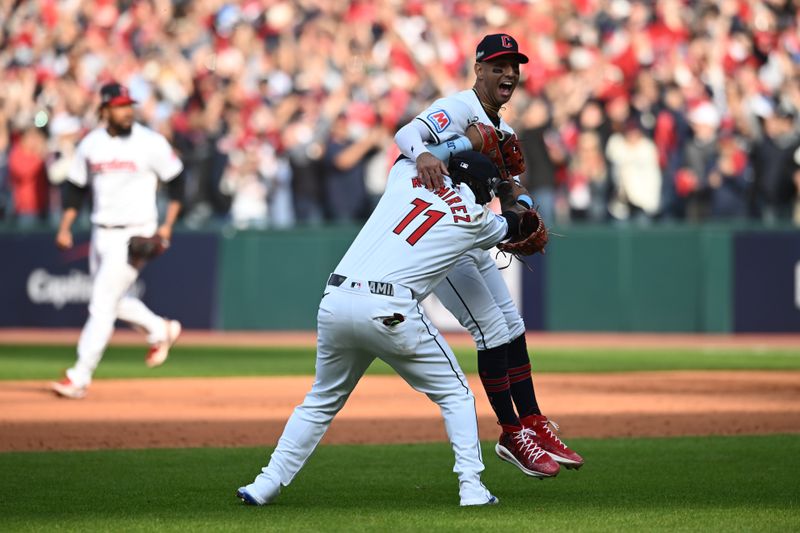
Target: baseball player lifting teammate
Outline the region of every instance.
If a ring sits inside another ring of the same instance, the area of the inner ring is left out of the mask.
[[[433,193],[422,185],[413,162],[405,158],[393,164],[383,197],[327,282],[318,312],[316,375],[310,392],[290,417],[269,462],[252,484],[240,488],[236,495],[248,504],[267,505],[292,481],[320,441],[335,415],[343,406],[362,375],[376,357],[386,362],[415,389],[439,405],[455,456],[454,472],[458,475],[460,506],[495,504],[497,500],[481,483],[480,474],[483,470],[473,394],[448,344],[428,319],[419,304],[442,279],[461,254],[473,248],[488,249],[523,231],[531,214],[515,201],[525,190],[505,183],[501,197],[504,216],[495,215],[485,205],[491,198],[492,186],[500,182],[498,169],[485,155],[472,151],[450,158],[450,171],[442,187]]]
[[[121,319],[147,332],[150,348],[145,360],[148,367],[160,366],[166,359],[170,348],[181,333],[181,324],[175,320],[168,320],[155,314],[130,291],[140,271],[148,259],[162,252],[168,247],[173,225],[179,213],[183,194],[183,165],[163,136],[134,121],[133,101],[123,85],[111,83],[102,86],[100,114],[106,125],[90,132],[80,143],[64,189],[64,210],[55,244],[63,250],[73,247],[71,226],[90,187],[93,201],[90,255],[90,270],[93,280],[88,319],[82,330],[77,347],[77,362],[67,370],[65,379],[50,385],[59,396],[76,399],[84,397],[113,331],[115,320]],[[156,203],[156,193],[159,180],[166,183],[169,201],[164,222],[159,227]]]
[[[583,458],[565,445],[553,431],[557,426],[541,413],[535,394],[525,336],[525,326],[490,253],[484,250],[473,250],[459,258],[443,280],[434,290],[434,294],[472,335],[478,350],[478,367],[482,383],[502,430],[496,450],[499,457],[515,465],[527,475],[538,477],[551,477],[559,474],[560,464],[568,468],[580,468]],[[426,186],[434,189],[440,186],[447,169],[444,162],[453,153],[472,148],[488,154],[501,167],[506,166],[505,178],[524,172],[524,163],[513,130],[499,115],[500,109],[511,97],[519,81],[521,63],[528,63],[528,57],[519,52],[517,41],[505,33],[485,36],[477,46],[474,70],[476,78],[473,88],[436,101],[397,133],[395,139],[403,155],[415,162],[418,176]],[[498,248],[512,252],[518,251],[502,243]],[[520,199],[530,206],[533,202],[528,195]]]

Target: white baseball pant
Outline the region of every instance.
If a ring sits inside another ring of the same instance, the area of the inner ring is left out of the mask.
[[[90,249],[90,270],[93,280],[92,291],[89,306],[89,317],[82,330],[77,347],[78,357],[76,365],[67,370],[67,377],[78,386],[88,386],[112,335],[115,321],[120,319],[146,330],[150,344],[165,340],[167,336],[166,321],[154,313],[130,291],[140,272],[128,263],[128,240],[135,235],[152,235],[157,227],[153,224],[120,228],[104,228],[97,226],[93,227]]]
[[[479,442],[474,396],[450,347],[424,314],[421,307],[406,288],[394,284],[394,296],[370,294],[368,282],[348,279],[338,287],[327,286],[318,313],[318,338],[315,380],[311,390],[290,417],[267,466],[248,489],[260,491],[259,497],[269,500],[293,480],[320,441],[334,417],[342,407],[367,368],[376,357],[386,362],[416,390],[423,393],[439,405],[455,456],[454,471],[459,477],[461,505],[468,505],[486,502],[490,495],[479,479],[484,468]],[[383,317],[390,317],[395,313],[401,313],[406,320],[393,326],[383,324]]]
[[[523,334],[525,330],[525,325],[515,305],[505,282],[490,252],[481,250],[473,250],[460,257],[448,273],[446,277],[433,291],[438,299],[471,334],[479,350],[491,349],[507,343]]]

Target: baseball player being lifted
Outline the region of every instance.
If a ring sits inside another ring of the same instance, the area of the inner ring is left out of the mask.
[[[582,457],[566,446],[552,430],[559,428],[541,413],[535,394],[525,336],[525,327],[491,254],[484,250],[473,250],[459,258],[443,280],[434,290],[434,294],[472,335],[477,346],[479,377],[503,431],[495,450],[499,457],[515,465],[527,475],[538,477],[551,477],[559,474],[560,464],[568,468],[579,468],[583,463]],[[476,78],[473,88],[436,101],[397,133],[396,141],[403,155],[416,162],[417,173],[426,186],[437,189],[447,171],[444,161],[453,153],[472,148],[496,155],[504,151],[498,146],[513,136],[513,130],[499,115],[500,109],[511,97],[520,79],[520,63],[528,63],[528,58],[518,50],[517,42],[508,34],[486,35],[477,47],[474,70]],[[531,206],[530,196],[521,200]],[[492,133],[502,137],[490,139]],[[490,122],[495,128],[486,127]]]
[[[473,394],[449,346],[424,314],[419,302],[436,286],[461,254],[475,247],[489,249],[520,230],[519,213],[524,210],[514,202],[521,188],[503,194],[504,216],[495,215],[484,205],[492,198],[490,184],[499,182],[499,171],[485,155],[467,151],[450,159],[450,174],[436,193],[426,189],[418,178],[414,163],[407,159],[396,162],[390,171],[386,189],[376,208],[328,280],[318,312],[316,375],[311,390],[291,415],[268,464],[251,484],[240,488],[236,495],[248,504],[263,505],[271,502],[298,474],[369,365],[377,357],[386,362],[415,389],[439,405],[455,456],[454,472],[458,475],[460,506],[495,504],[497,500],[481,483],[482,462]]]
[[[181,331],[180,322],[157,316],[130,291],[137,278],[142,264],[129,257],[129,240],[135,236],[159,235],[167,246],[180,209],[183,192],[183,165],[163,136],[134,121],[133,101],[123,85],[110,83],[101,87],[101,116],[106,125],[92,131],[79,143],[74,163],[69,172],[64,191],[64,210],[55,244],[63,250],[73,247],[71,226],[90,187],[93,201],[90,255],[90,270],[93,280],[88,319],[82,330],[77,347],[77,363],[67,370],[63,380],[51,384],[53,390],[61,396],[75,399],[84,397],[113,331],[115,320],[120,319],[146,331],[151,345],[145,361],[149,367],[161,366]],[[170,200],[163,225],[157,226],[156,192],[159,181],[165,182]]]

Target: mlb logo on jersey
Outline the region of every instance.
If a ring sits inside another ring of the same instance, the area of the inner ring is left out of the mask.
[[[449,115],[443,110],[437,110],[426,116],[428,121],[435,129],[437,133],[441,133],[450,125],[451,121]]]

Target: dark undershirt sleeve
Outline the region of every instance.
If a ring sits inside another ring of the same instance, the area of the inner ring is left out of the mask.
[[[80,187],[69,181],[65,181],[62,188],[62,206],[65,210],[73,208],[79,211],[88,192],[88,188],[84,187]]]
[[[168,198],[172,201],[182,202],[184,197],[185,183],[185,170],[182,170],[180,173],[166,184]]]
[[[508,231],[505,238],[513,238],[519,236],[519,215],[511,211],[506,211],[501,214],[506,219],[508,226]]]

